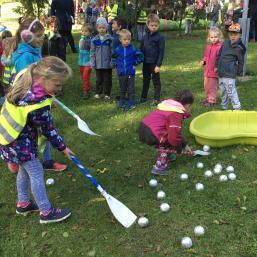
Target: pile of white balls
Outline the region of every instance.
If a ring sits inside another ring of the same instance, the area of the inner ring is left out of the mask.
[[[222,182],[232,181],[236,179],[236,175],[235,172],[234,167],[230,165],[225,168],[227,169],[223,169],[223,166],[219,163],[217,163],[214,167],[213,169],[206,170],[204,173],[204,177],[209,179],[210,178],[214,177],[215,175],[219,175],[219,181]],[[181,246],[184,248],[191,248],[193,244],[192,239],[188,236],[186,236],[181,239]],[[205,228],[201,225],[199,225],[194,228],[194,232],[195,236],[201,236],[205,234]],[[148,226],[149,224],[149,220],[148,218],[143,216],[138,219],[138,225],[143,228]],[[171,207],[168,203],[164,202],[160,204],[160,208],[161,212],[165,213],[169,212]],[[163,191],[158,191],[156,196],[158,200],[162,200],[166,198],[166,193]],[[158,181],[155,179],[151,179],[149,182],[149,186],[155,189],[158,185]],[[187,173],[183,173],[180,175],[180,179],[183,183],[184,182],[190,179]],[[204,186],[203,184],[198,182],[195,186],[196,191],[203,191],[205,187]],[[202,162],[198,162],[195,166],[199,169],[203,169],[204,168],[204,164]],[[203,150],[204,152],[208,152],[211,148],[207,145],[203,145]],[[225,170],[227,174],[222,174]]]

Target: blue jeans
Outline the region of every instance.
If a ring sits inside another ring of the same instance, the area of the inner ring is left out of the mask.
[[[19,166],[19,171],[16,178],[16,182],[18,194],[18,201],[21,202],[29,202],[31,198],[30,195],[30,188],[31,190],[36,203],[38,206],[40,211],[46,211],[50,209],[51,208],[51,204],[48,199],[46,192],[46,190],[44,178],[44,171],[42,166],[39,160],[36,157],[36,159],[29,161],[28,161],[24,163]]]
[[[43,153],[43,164],[47,166],[51,166],[53,162],[51,155],[51,145],[49,141],[46,141],[46,145],[44,150]]]

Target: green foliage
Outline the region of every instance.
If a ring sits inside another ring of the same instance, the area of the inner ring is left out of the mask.
[[[34,16],[38,17],[42,15],[44,15],[44,10],[47,4],[49,4],[49,1],[47,0],[20,0],[21,6],[16,6],[18,7],[14,8],[14,11],[22,16]]]

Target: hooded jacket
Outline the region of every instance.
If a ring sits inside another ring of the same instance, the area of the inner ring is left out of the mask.
[[[113,68],[111,60],[112,50],[112,37],[108,34],[106,34],[103,40],[101,40],[99,35],[97,35],[93,38],[91,42],[90,57],[91,67],[97,69],[111,69]]]
[[[167,143],[172,146],[180,153],[185,146],[186,146],[186,142],[182,136],[182,132],[183,120],[190,117],[190,114],[186,112],[184,106],[180,103],[172,99],[167,99],[162,102],[158,105],[156,110],[151,113],[142,120],[142,123],[147,126],[158,140],[160,144]]]
[[[20,43],[19,42],[18,47],[14,53],[12,55],[12,61],[14,65],[16,73],[20,72],[22,69],[26,68],[31,64],[39,61],[42,59],[41,52],[41,48],[35,48],[30,45],[31,44],[25,43]]]
[[[224,78],[230,78],[235,79],[237,75],[239,76],[243,76],[244,57],[246,50],[246,49],[244,45],[241,40],[240,38],[238,41],[232,44],[231,43],[230,41],[225,41],[222,46],[219,56],[218,55],[216,66],[218,70],[218,73],[219,77]]]
[[[124,47],[120,44],[115,50],[112,56],[113,58],[113,63],[117,65],[117,68],[118,76],[135,76],[135,66],[139,64],[143,61],[143,56],[142,52],[132,46],[131,44],[126,47]]]
[[[53,118],[50,114],[50,108],[51,107],[48,106],[38,109],[29,113],[27,118],[27,122],[25,126],[19,135],[17,139],[8,145],[0,145],[0,155],[3,160],[14,163],[19,164],[32,160],[37,158],[38,150],[37,140],[38,138],[38,129],[40,129],[42,134],[44,135],[51,144],[59,150],[63,151],[66,147],[62,139],[58,134],[53,122]],[[41,85],[35,82],[25,96],[21,99],[17,101],[16,105],[21,106],[30,105],[40,103],[50,96],[44,91]]]
[[[223,43],[219,42],[215,44],[208,44],[205,50],[203,59],[204,65],[204,75],[205,77],[218,78],[218,75],[216,71],[215,72],[216,63],[218,56],[219,56],[222,45],[222,44]]]

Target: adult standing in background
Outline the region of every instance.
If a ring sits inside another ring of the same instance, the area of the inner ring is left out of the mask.
[[[72,26],[74,23],[74,5],[73,0],[53,0],[51,6],[51,15],[53,16],[57,16],[60,24],[60,27],[59,32],[64,39],[69,43],[73,53],[77,52],[72,34]]]
[[[256,43],[257,41],[257,0],[250,0],[249,5],[249,17],[251,18],[250,31],[250,39],[254,38]]]

